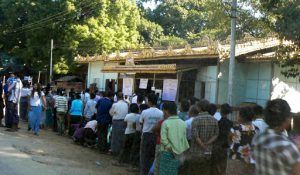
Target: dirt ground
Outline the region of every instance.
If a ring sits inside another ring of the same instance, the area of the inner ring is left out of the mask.
[[[67,136],[59,136],[51,130],[42,130],[38,137],[27,131],[27,124],[22,121],[20,125],[21,129],[17,132],[12,133],[5,131],[5,128],[0,128],[0,174],[3,175],[129,175],[133,174],[126,170],[127,167],[116,167],[111,165],[112,157],[113,156],[101,154],[95,149],[87,148],[76,144]]]

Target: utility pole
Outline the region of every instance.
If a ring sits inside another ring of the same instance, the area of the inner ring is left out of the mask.
[[[230,53],[229,70],[228,87],[228,103],[231,105],[233,105],[233,83],[234,77],[235,61],[235,57],[236,39],[236,22],[237,14],[236,16],[237,8],[237,0],[233,0],[232,2],[231,11],[231,44]]]
[[[51,39],[51,43],[50,58],[50,73],[49,80],[50,82],[49,83],[53,82],[52,81],[53,68],[52,64],[53,60],[53,39]]]

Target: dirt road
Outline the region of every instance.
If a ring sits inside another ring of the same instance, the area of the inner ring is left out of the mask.
[[[126,175],[131,175],[125,168],[111,166],[112,156],[101,154],[93,149],[87,148],[74,144],[72,140],[66,136],[62,137],[51,131],[42,130],[38,137],[27,131],[27,126],[25,123],[21,123],[19,132],[12,133],[5,131],[5,128],[0,128],[0,174],[3,175]]]

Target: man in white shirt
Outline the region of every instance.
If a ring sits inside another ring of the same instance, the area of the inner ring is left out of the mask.
[[[90,96],[90,98],[87,102],[84,109],[84,117],[86,121],[86,122],[90,121],[92,117],[96,114],[96,104],[97,104],[95,100],[94,101],[95,97],[95,94],[92,93]]]
[[[157,101],[157,96],[154,94],[150,94],[148,97],[148,104],[150,108],[143,111],[140,118],[140,123],[144,124],[143,125],[142,133],[141,150],[141,156],[140,160],[141,170],[140,174],[144,175],[148,174],[150,168],[152,163],[153,163],[155,156],[156,141],[156,137],[154,133],[152,132],[152,128],[161,120],[163,119],[163,112],[157,108],[156,109]]]
[[[90,93],[89,95],[90,90],[87,88],[85,92],[83,92],[82,96],[81,94],[81,99],[82,99],[84,106],[90,98]]]
[[[254,117],[254,121],[252,122],[254,126],[257,126],[255,127],[259,128],[259,133],[261,133],[265,131],[268,127],[267,123],[264,121],[263,116],[263,108],[261,106],[257,105],[253,107]]]
[[[118,101],[112,105],[112,107],[109,112],[112,117],[112,130],[111,147],[112,153],[114,156],[118,156],[122,148],[123,141],[123,137],[125,132],[126,127],[126,123],[124,121],[125,118],[128,113],[128,105],[123,99],[123,94],[122,92],[118,92],[117,97]]]
[[[9,95],[8,98],[7,114],[6,114],[9,121],[12,121],[12,127],[6,131],[14,132],[18,130],[19,116],[18,106],[20,101],[21,94],[21,90],[23,86],[22,82],[18,76],[19,75],[15,74],[15,78],[11,85],[8,88]]]

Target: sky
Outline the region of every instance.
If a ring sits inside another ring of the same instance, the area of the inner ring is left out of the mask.
[[[157,5],[154,0],[153,0],[150,2],[143,3],[145,8],[150,8],[151,10],[155,9]]]

